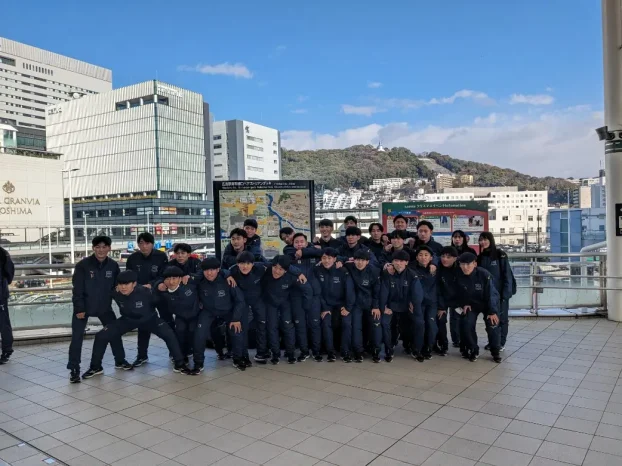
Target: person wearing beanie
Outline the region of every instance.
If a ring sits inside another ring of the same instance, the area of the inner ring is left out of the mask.
[[[332,220],[328,219],[322,219],[319,223],[320,236],[316,237],[314,241],[314,245],[322,249],[329,247],[335,248],[339,248],[344,242],[340,239],[336,239],[332,236],[334,229],[334,224]]]
[[[301,363],[310,357],[308,336],[311,335],[311,344],[314,354],[319,354],[321,349],[321,329],[318,321],[309,318],[312,312],[313,300],[305,300],[301,291],[295,288],[291,293],[291,303],[295,329],[296,343],[300,350],[300,354],[297,360]],[[299,232],[294,235],[293,240],[293,245],[284,247],[284,254],[288,255],[292,260],[296,267],[300,269],[301,273],[310,280],[314,280],[314,275],[313,270],[319,264],[322,254],[322,250],[313,246],[309,243],[305,234]]]
[[[155,242],[154,236],[148,232],[143,232],[137,236],[137,242],[139,250],[130,255],[126,263],[126,270],[134,270],[138,276],[137,284],[152,290],[161,279],[163,271],[168,263],[168,257],[165,253],[154,248]],[[137,341],[137,356],[133,364],[134,367],[138,367],[148,362],[148,351],[150,336],[151,334],[145,330],[139,330]],[[157,305],[158,312],[163,320],[172,328],[174,328],[174,321],[173,316],[166,307],[166,302],[160,301]]]
[[[184,362],[188,364],[188,357],[193,353],[192,349],[199,311],[199,303],[197,285],[193,275],[184,283],[186,275],[182,269],[176,266],[168,266],[163,273],[163,281],[157,285],[157,292],[159,299],[167,302],[167,307],[175,316],[175,333],[184,357]]]
[[[194,351],[194,366],[192,374],[196,375],[203,371],[205,355],[205,346],[212,329],[212,325],[215,320],[220,319],[224,321],[226,326],[233,356],[233,366],[240,371],[244,371],[246,367],[243,357],[243,332],[247,330],[242,326],[242,319],[243,313],[248,311],[242,291],[238,288],[230,286],[225,276],[220,270],[220,261],[214,257],[208,257],[202,261],[201,266],[203,273],[197,280],[198,291],[201,308],[198,318],[193,347]]]
[[[438,329],[436,345],[434,351],[441,356],[445,356],[448,351],[449,343],[447,333],[447,320],[449,319],[451,337],[454,348],[460,348],[459,315],[453,310],[457,307],[455,302],[456,298],[456,284],[457,274],[459,270],[457,259],[458,253],[455,247],[451,246],[444,246],[441,252],[440,262],[436,272],[437,282],[437,325]]]
[[[423,339],[413,341],[411,356],[421,363],[425,359],[432,359],[432,351],[436,344],[437,330],[437,280],[435,274],[431,269],[433,253],[430,247],[421,244],[416,251],[416,260],[413,267],[416,276],[420,282],[423,290],[422,310],[424,322],[424,332]],[[415,335],[419,336],[419,332]]]
[[[285,349],[285,355],[289,364],[294,364],[298,361],[295,356],[295,333],[291,305],[291,294],[294,289],[299,289],[305,301],[313,301],[313,289],[308,281],[302,282],[295,273],[290,273],[292,268],[292,259],[286,255],[278,255],[273,258],[272,263],[262,279],[263,295],[266,307],[268,344],[272,354],[270,362],[275,365],[279,364],[281,354],[279,332],[279,326],[282,330]]]
[[[357,363],[363,362],[363,352],[365,348],[371,348],[372,359],[376,363],[380,362],[380,347],[382,334],[381,325],[381,314],[379,308],[380,280],[380,270],[370,265],[371,252],[360,250],[354,254],[354,262],[345,264],[351,276],[355,291],[355,304],[352,311],[352,338],[353,360]]]
[[[500,296],[491,273],[477,265],[477,257],[473,254],[468,252],[460,255],[459,260],[460,271],[457,275],[456,286],[457,293],[456,302],[459,310],[463,311],[460,318],[461,345],[463,357],[473,362],[477,360],[479,355],[479,348],[477,340],[476,324],[479,314],[483,314],[491,354],[495,362],[499,363],[503,360],[500,355],[501,343],[501,338],[499,325],[500,321]]]
[[[249,218],[244,221],[243,228],[247,234],[247,238],[246,247],[255,257],[258,263],[263,256],[262,244],[260,236],[257,234],[258,226],[258,221],[252,218]]]
[[[340,341],[341,357],[345,363],[352,362],[351,355],[351,345],[352,313],[355,302],[354,286],[349,272],[345,267],[337,268],[336,263],[338,251],[332,248],[325,248],[323,252],[320,265],[314,268],[314,281],[318,286],[319,292],[320,314],[322,333],[325,347],[328,354],[327,361],[333,363],[336,359],[334,339],[335,334]]]
[[[108,323],[96,334],[93,345],[93,350],[89,369],[82,375],[82,379],[88,379],[103,373],[102,361],[108,343],[121,338],[125,334],[135,329],[142,330],[155,334],[164,341],[174,361],[174,372],[190,373],[184,362],[184,357],[173,329],[160,317],[156,311],[157,296],[151,290],[137,284],[138,274],[132,270],[127,270],[118,274],[117,279],[117,291],[113,292],[112,296],[119,308],[121,317]]]
[[[361,250],[369,252],[371,250],[361,242],[361,230],[355,226],[351,226],[346,229],[345,234],[345,242],[337,249],[338,253],[337,262],[343,265],[348,262],[353,262],[355,252]],[[379,268],[379,264],[374,254],[370,258],[371,265]]]
[[[381,274],[381,287],[379,303],[382,315],[381,321],[385,351],[385,362],[392,362],[394,355],[394,348],[397,344],[399,335],[402,335],[405,352],[409,350],[411,342],[423,340],[424,324],[422,311],[423,289],[413,270],[409,266],[410,254],[403,250],[394,253],[392,259],[392,267]]]
[[[80,366],[84,336],[89,317],[97,317],[103,326],[110,324],[117,319],[112,307],[112,296],[120,270],[117,262],[109,257],[112,240],[106,236],[96,236],[92,241],[93,254],[83,259],[76,265],[72,279],[72,292],[73,312],[71,326],[72,330],[68,358],[67,368],[70,372],[70,383],[77,383],[81,382],[80,373]],[[124,348],[120,336],[110,339],[111,348],[115,359],[115,368],[127,370],[132,370],[132,365],[125,360]]]
[[[184,243],[177,243],[173,249],[175,257],[168,262],[168,266],[175,266],[180,268],[184,273],[184,277],[190,278],[191,275],[201,273],[200,265],[201,261],[196,257],[191,257],[192,250],[191,245]]]

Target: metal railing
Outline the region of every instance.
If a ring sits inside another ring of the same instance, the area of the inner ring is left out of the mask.
[[[613,289],[607,285],[607,278],[622,278],[622,277],[606,277],[606,253],[593,253],[556,254],[544,253],[517,253],[509,254],[511,263],[517,283],[517,293],[510,301],[511,315],[518,316],[602,315],[607,311],[606,290]],[[35,329],[70,326],[72,317],[71,284],[71,264],[66,264],[16,265],[16,276],[10,288],[9,312],[15,329]]]

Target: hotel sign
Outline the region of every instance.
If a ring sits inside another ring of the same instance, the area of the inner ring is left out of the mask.
[[[14,193],[16,189],[14,184],[10,181],[7,181],[2,187],[3,192],[7,194],[2,200],[2,204],[0,206],[0,215],[32,215],[33,213],[30,206],[40,206],[40,202],[38,198],[14,197],[9,195]]]
[[[183,98],[183,93],[180,91],[166,86],[158,85],[156,89],[156,93],[159,95],[167,95],[179,98]]]

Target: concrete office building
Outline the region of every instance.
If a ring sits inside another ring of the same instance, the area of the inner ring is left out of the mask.
[[[88,224],[124,226],[124,231],[111,231],[116,235],[125,234],[125,229],[148,225],[166,225],[166,229],[181,234],[176,224],[209,224],[207,217],[212,213],[212,189],[211,120],[208,103],[204,103],[201,95],[172,85],[153,80],[57,105],[47,116],[47,144],[50,149],[62,153],[65,167],[79,169],[73,174],[74,220],[88,216]],[[69,196],[69,183],[65,183],[65,199]]]
[[[110,70],[41,49],[0,37],[0,124],[9,125],[17,130],[17,147],[45,150],[46,111],[59,111],[48,107],[59,103],[78,99],[84,96],[112,90],[112,74]]]
[[[214,121],[213,128],[214,180],[279,180],[281,176],[281,151],[280,134],[278,130],[242,120]]]
[[[549,232],[551,249],[551,253],[578,253],[583,248],[606,240],[606,208],[571,208],[569,209],[551,209],[549,212]],[[582,258],[574,257],[569,261],[578,261]],[[559,259],[566,262],[569,259]]]

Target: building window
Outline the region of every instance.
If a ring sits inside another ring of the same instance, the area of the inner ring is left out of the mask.
[[[274,164],[277,164],[279,162],[276,160],[274,160]]]
[[[249,149],[254,150],[262,152],[265,150],[261,147],[247,144],[246,146],[248,150]]]
[[[255,156],[251,155],[247,155],[247,159],[257,161],[262,161],[264,160],[263,157]]]
[[[224,165],[222,164],[215,164],[214,167],[221,167]]]
[[[150,96],[143,97],[143,105],[147,105],[155,103],[154,96],[150,95]]]
[[[164,105],[168,106],[169,104],[169,99],[165,97],[159,96],[158,97],[158,104]]]
[[[507,216],[502,216],[502,221],[508,221],[509,219],[509,217]]]
[[[504,234],[506,229],[504,228],[500,228],[500,233],[503,234]]]
[[[278,155],[278,151],[277,150],[273,150],[273,154],[276,155]]]
[[[276,170],[274,170],[274,174],[278,174],[278,171]]]
[[[213,138],[213,140],[221,140],[222,138],[222,136],[220,135],[215,135]]]
[[[222,144],[216,144],[212,147],[215,149],[222,149]]]
[[[249,171],[264,172],[264,169],[259,167],[248,166],[247,168]]]
[[[222,152],[216,152],[215,151],[214,156],[222,155]]]
[[[528,221],[531,221],[529,222],[533,221],[533,216],[528,216]]]
[[[277,143],[275,142],[273,142],[273,146],[276,147],[277,145]]]
[[[263,139],[247,135],[246,137],[248,140],[260,143],[263,143]]]
[[[16,62],[14,59],[4,56],[0,56],[0,63],[2,63],[13,66],[16,66]]]
[[[516,215],[515,218],[516,221],[521,221],[521,217],[520,215]]]
[[[117,102],[115,105],[115,110],[117,111],[124,110],[128,108],[127,106],[127,102]]]
[[[511,227],[509,230],[509,233],[514,233],[515,229],[516,228]]]
[[[214,179],[222,179],[223,177],[223,175],[219,175],[214,177],[216,178]]]

